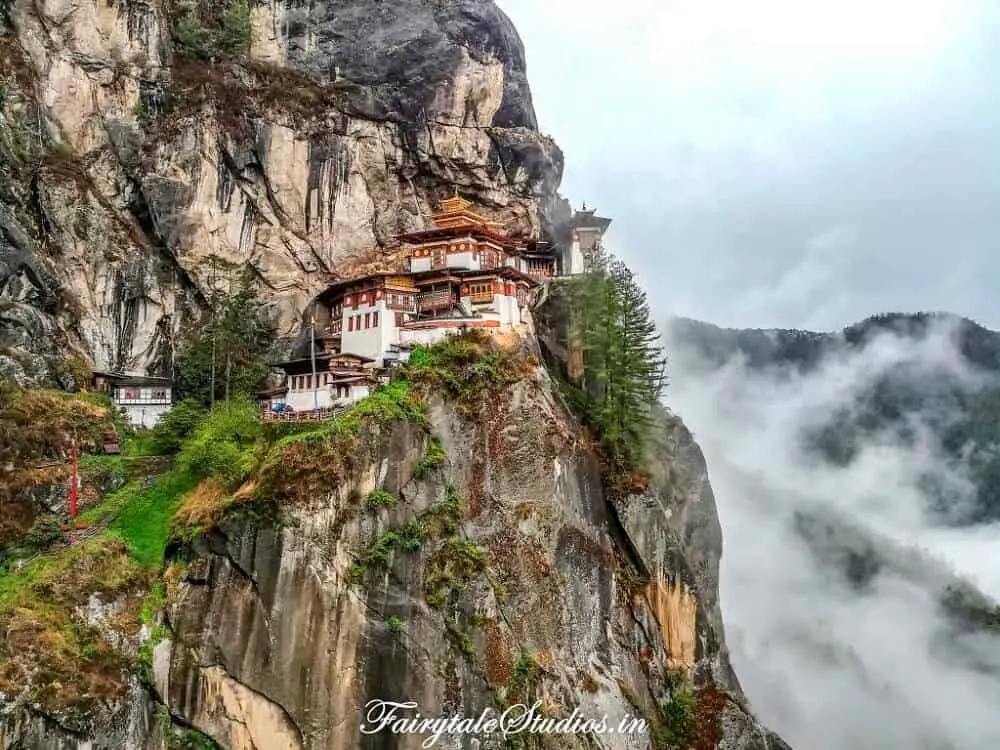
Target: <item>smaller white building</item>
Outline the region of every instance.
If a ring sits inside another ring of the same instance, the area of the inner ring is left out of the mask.
[[[134,427],[152,428],[163,414],[172,408],[172,383],[169,378],[120,373],[94,372],[94,389],[99,392],[106,393],[111,399],[125,414]]]
[[[560,273],[564,276],[582,274],[588,269],[591,258],[601,248],[604,235],[611,223],[611,219],[604,218],[596,215],[596,210],[588,210],[585,203],[583,209],[575,212],[570,222],[570,241],[562,253]]]
[[[290,411],[301,412],[328,409],[353,403],[367,397],[377,382],[372,371],[373,358],[348,353],[324,353],[316,356],[272,365],[283,370],[286,375],[285,390],[282,398],[269,397],[262,407],[272,412],[279,413],[290,407]]]

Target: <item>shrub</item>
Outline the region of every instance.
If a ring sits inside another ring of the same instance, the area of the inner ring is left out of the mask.
[[[509,387],[524,377],[532,369],[532,362],[515,349],[502,347],[482,331],[474,330],[452,336],[430,347],[416,347],[403,369],[404,375],[413,381],[443,388],[447,394],[456,400],[458,411],[465,416],[474,416],[490,398],[501,394]]]
[[[452,538],[446,541],[443,547],[428,560],[424,578],[424,586],[425,598],[429,605],[435,608],[443,607],[451,593],[464,589],[475,575],[486,570],[489,564],[489,557],[487,552],[470,541]]]
[[[208,59],[211,53],[211,34],[202,24],[196,10],[191,7],[186,7],[178,19],[174,29],[173,36],[174,47],[180,56],[195,59]]]
[[[176,405],[160,418],[152,430],[150,436],[150,448],[153,452],[164,455],[177,453],[186,439],[192,434],[207,414],[207,410],[196,399],[185,399]]]
[[[447,455],[439,439],[433,437],[429,444],[425,455],[415,468],[413,474],[414,479],[423,479],[427,477],[436,469],[442,467],[447,459]]]
[[[178,465],[183,472],[198,478],[214,477],[224,484],[235,484],[245,480],[257,463],[256,443],[261,436],[261,426],[256,407],[251,401],[241,399],[217,404],[199,425],[190,440],[186,442],[178,457]]]
[[[371,510],[376,510],[382,507],[393,507],[397,504],[397,500],[392,494],[376,489],[370,492],[367,498],[367,507]]]

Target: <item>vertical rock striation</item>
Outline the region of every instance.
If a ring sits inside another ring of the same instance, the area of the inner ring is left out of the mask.
[[[161,371],[168,369],[173,338],[186,321],[196,316],[218,264],[250,266],[258,273],[287,333],[296,328],[298,312],[351,257],[390,245],[396,233],[420,228],[437,201],[457,188],[502,220],[527,233],[551,232],[563,157],[554,143],[538,132],[524,65],[523,47],[511,23],[490,0],[320,3],[266,2],[254,6],[250,49],[244,57],[194,61],[177,56],[171,41],[170,3],[91,0],[14,1],[5,14],[0,39],[2,108],[0,162],[0,368],[28,382],[71,349],[87,354],[96,366]]]

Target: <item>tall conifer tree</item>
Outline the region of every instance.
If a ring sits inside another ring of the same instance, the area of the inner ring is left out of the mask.
[[[575,331],[573,335],[582,351],[584,364],[582,416],[597,432],[607,455],[622,468],[636,468],[641,461],[646,440],[652,421],[652,408],[662,393],[665,382],[665,360],[645,293],[625,263],[599,251],[592,259],[587,272],[575,280],[571,293]]]

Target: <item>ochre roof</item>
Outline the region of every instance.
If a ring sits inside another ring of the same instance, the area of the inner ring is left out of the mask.
[[[489,229],[502,230],[502,224],[491,220],[471,210],[473,204],[469,201],[462,198],[456,192],[456,195],[441,202],[441,211],[431,216],[437,228],[446,229],[482,226]]]

